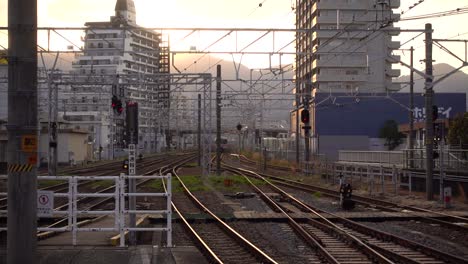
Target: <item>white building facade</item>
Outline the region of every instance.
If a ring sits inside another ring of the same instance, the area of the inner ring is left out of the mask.
[[[112,158],[116,156],[124,155],[123,150],[126,146],[125,125],[125,110],[121,114],[111,109],[111,97],[115,96],[122,101],[124,109],[126,102],[137,102],[139,106],[139,147],[141,152],[156,152],[166,143],[163,135],[168,126],[169,114],[169,77],[159,77],[169,73],[169,49],[159,33],[138,27],[135,20],[136,16],[133,0],[118,0],[115,9],[115,16],[111,17],[110,22],[90,22],[86,23],[83,54],[74,61],[72,75],[83,77],[88,75],[90,80],[85,83],[72,83],[60,88],[59,111],[64,121],[70,123],[71,128],[88,129],[93,135],[90,140],[94,146],[95,157],[104,158]],[[93,78],[107,80],[106,85],[93,84]]]
[[[297,34],[296,79],[299,83],[298,92],[304,92],[309,91],[312,95],[316,92],[339,93],[374,93],[400,90],[399,85],[392,83],[392,79],[400,75],[400,71],[392,68],[392,64],[400,59],[396,56],[392,56],[392,51],[400,48],[400,42],[392,41],[392,37],[399,34],[399,30],[392,26],[398,15],[392,11],[400,6],[400,0],[297,0],[296,25],[297,29],[313,29],[310,31]],[[310,84],[309,90],[305,87]]]

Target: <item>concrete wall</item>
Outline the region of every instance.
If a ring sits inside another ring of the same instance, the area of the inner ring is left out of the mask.
[[[68,132],[59,132],[58,143],[58,162],[60,163],[69,164],[72,159],[78,164],[91,160],[92,145],[87,144],[88,135],[84,133]],[[48,157],[48,136],[47,132],[40,134],[39,151],[39,160],[47,161]]]
[[[361,150],[365,151],[369,150],[369,138],[366,136],[319,136],[319,153],[324,155],[330,160],[338,160],[338,150]]]

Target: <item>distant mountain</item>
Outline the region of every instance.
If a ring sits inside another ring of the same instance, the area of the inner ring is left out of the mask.
[[[252,70],[244,65],[238,63],[234,64],[233,60],[225,60],[209,55],[198,54],[194,55],[177,54],[171,58],[171,73],[178,73],[178,71],[185,73],[211,73],[214,78],[216,75],[216,65],[220,64],[222,68],[223,120],[223,124],[243,122],[248,123],[257,117],[257,123],[261,105],[260,100],[262,90],[265,94],[264,119],[265,123],[277,123],[277,121],[284,120],[289,123],[289,112],[292,107],[293,102],[292,89],[292,82],[281,83],[281,74],[276,68],[259,70],[257,69]],[[75,54],[64,53],[59,56],[56,68],[68,73],[72,68],[72,63],[75,59]],[[184,95],[192,98],[196,98],[196,90],[202,88],[193,86],[184,86]],[[43,58],[47,69],[51,68],[55,59],[55,54],[44,54]],[[292,80],[293,76],[293,72],[291,67],[287,67],[288,71],[283,74],[284,79]],[[42,59],[39,55],[38,60],[39,67],[43,67]],[[212,85],[213,97],[216,86],[213,81]],[[241,115],[250,120],[242,120]],[[249,90],[251,82],[254,88]],[[263,80],[263,82],[255,82],[258,80]]]
[[[223,80],[222,86],[223,102],[223,116],[227,116],[223,124],[231,122],[250,122],[247,120],[240,120],[238,115],[248,116],[248,119],[252,119],[251,114],[249,117],[247,106],[250,101],[250,107],[255,108],[254,113],[257,117],[257,123],[261,104],[260,93],[264,92],[266,94],[265,98],[264,117],[265,127],[277,124],[280,120],[284,120],[289,124],[289,113],[293,106],[292,82],[281,83],[282,76],[274,65],[272,69],[252,70],[239,63],[234,64],[233,60],[223,60],[213,56],[197,54],[198,55],[176,55],[173,64],[179,71],[190,73],[211,73],[213,77],[216,76],[216,64],[221,65],[222,71],[221,75]],[[288,72],[284,72],[283,79],[292,80],[294,74],[291,67],[287,67]],[[176,69],[172,66],[171,73],[177,73]],[[249,90],[252,78],[253,89]],[[212,86],[213,92],[215,89],[215,85],[213,82]],[[260,79],[264,82],[255,82]],[[250,92],[250,96],[246,95]]]
[[[435,92],[456,93],[468,93],[468,74],[461,71],[457,72],[441,82],[434,87]],[[452,71],[456,69],[452,66],[447,64],[435,64],[434,69],[435,81]],[[423,92],[424,88],[424,84],[425,80],[419,75],[415,73],[415,92]],[[408,83],[410,79],[408,75],[404,75],[397,79],[397,82],[401,82]],[[402,87],[405,86],[400,92],[409,92],[409,85],[402,85]]]

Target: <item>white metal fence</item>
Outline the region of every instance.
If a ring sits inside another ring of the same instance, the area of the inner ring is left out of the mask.
[[[51,232],[72,232],[72,244],[77,245],[77,232],[115,232],[120,234],[120,246],[125,247],[125,232],[138,231],[157,231],[166,232],[167,236],[167,246],[172,248],[172,215],[171,200],[172,196],[171,185],[171,173],[164,176],[127,176],[123,174],[119,176],[38,176],[38,181],[47,180],[56,180],[68,182],[68,191],[59,193],[57,192],[53,193],[54,198],[64,197],[68,199],[66,209],[60,210],[63,206],[55,208],[50,216],[39,216],[47,218],[56,218],[62,216],[68,220],[67,225],[62,227],[38,227],[38,231]],[[127,179],[138,179],[153,180],[157,179],[166,180],[167,192],[141,193],[137,192],[133,193],[126,192],[125,183]],[[127,197],[166,197],[166,208],[163,210],[129,210],[126,201]],[[144,214],[148,215],[155,214],[161,214],[166,215],[166,227],[130,227],[126,220],[126,216],[131,214]],[[105,193],[79,193],[78,186],[80,181],[101,181],[103,180],[110,180],[114,182],[115,187],[113,192]],[[114,200],[115,206],[113,210],[78,210],[78,202],[84,198],[110,198]],[[94,228],[81,227],[77,217],[86,216],[114,216],[114,226]],[[0,215],[6,216],[8,212],[7,210],[0,210]],[[7,175],[1,175],[0,179],[8,179]],[[7,193],[0,193],[0,196],[7,196]],[[7,231],[7,228],[3,227],[0,231]]]

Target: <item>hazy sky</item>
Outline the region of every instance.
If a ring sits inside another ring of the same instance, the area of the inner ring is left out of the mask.
[[[147,27],[245,27],[270,28],[294,28],[294,13],[291,8],[295,1],[287,0],[135,0],[137,12],[137,21],[139,25]],[[114,13],[115,0],[38,0],[39,8],[39,26],[65,26],[76,27],[83,26],[86,21],[107,21]],[[459,35],[458,39],[468,39],[468,14],[427,20],[418,20],[396,24],[402,28],[413,28],[423,29],[425,23],[432,23],[435,30],[433,38],[447,38]],[[408,17],[423,14],[468,7],[468,0],[426,0],[403,16]],[[193,45],[200,49],[210,44],[212,40],[216,39],[226,33],[213,33],[213,35],[200,34],[182,43],[176,43],[171,39],[173,48],[187,48]],[[462,64],[434,47],[434,58],[437,63],[445,62],[456,66]],[[419,37],[405,46],[407,49],[411,44],[417,48],[415,60],[423,59],[424,51],[423,37]],[[7,0],[0,0],[0,26],[7,26]],[[249,67],[265,67],[268,63],[268,58],[261,60],[244,58],[243,60]],[[464,43],[446,45],[457,53],[456,54],[464,58]],[[409,6],[420,0],[401,0],[401,6],[397,11],[407,11]],[[55,48],[63,49],[68,45],[56,35],[52,42]],[[80,47],[79,35],[71,32],[61,32]],[[233,37],[229,37],[217,47],[219,49],[233,47],[226,42],[233,41]],[[399,37],[402,43],[417,35],[417,33],[404,34]],[[0,35],[0,44],[5,46],[7,38],[5,30]],[[45,35],[41,35],[39,41],[41,45],[46,45]],[[401,58],[408,61],[409,54],[405,52]],[[406,70],[403,70],[402,74],[406,74]],[[261,2],[263,7],[258,7]]]

